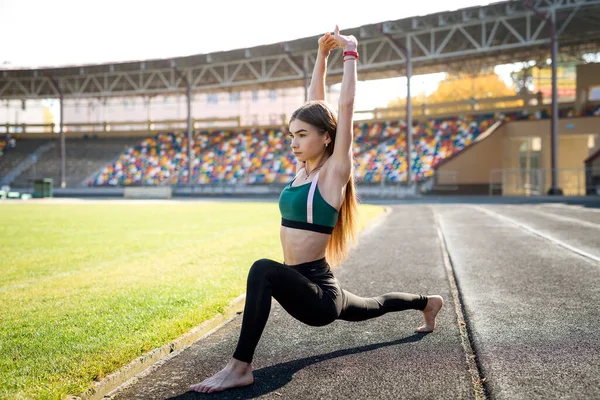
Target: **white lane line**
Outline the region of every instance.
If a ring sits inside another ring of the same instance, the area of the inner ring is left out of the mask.
[[[600,213],[600,209],[592,208],[588,208],[578,205],[571,205],[560,203],[545,203],[547,204],[542,204],[541,207],[546,208],[560,208],[574,210],[585,212]]]
[[[539,210],[533,208],[529,208],[528,210],[541,215],[568,222],[572,222],[593,228],[600,229],[600,224],[595,223],[577,219],[578,218],[569,217]]]
[[[570,245],[558,239],[544,233],[536,229],[505,216],[480,206],[470,206],[473,208],[504,221],[512,224],[520,228],[560,246],[569,250],[582,256],[590,259],[596,262],[600,263],[600,257],[596,256],[585,251]]]

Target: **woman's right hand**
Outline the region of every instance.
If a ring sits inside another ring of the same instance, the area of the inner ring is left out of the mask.
[[[338,25],[336,25],[334,33],[334,38],[338,46],[342,48],[345,51],[356,51],[357,47],[357,39],[352,35],[342,35],[340,34]]]
[[[329,56],[331,50],[335,49],[338,45],[336,41],[330,32],[326,32],[318,41],[319,49],[319,53],[325,57]]]

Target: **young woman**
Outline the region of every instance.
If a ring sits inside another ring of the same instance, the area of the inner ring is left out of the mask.
[[[346,257],[350,241],[355,239],[356,229],[357,205],[353,176],[353,160],[352,155],[354,102],[357,77],[357,42],[356,37],[341,35],[337,26],[333,35],[327,33],[318,40],[319,49],[310,87],[310,101],[294,112],[289,125],[291,148],[297,159],[296,178],[282,190],[279,201],[282,220],[280,235],[285,263],[264,259],[256,261],[249,271],[245,304],[239,341],[232,358],[224,369],[200,383],[190,386],[191,390],[208,393],[254,383],[251,365],[253,355],[270,313],[271,297],[275,298],[287,312],[302,322],[312,326],[323,326],[336,320],[361,321],[380,316],[388,312],[414,309],[423,311],[425,322],[416,332],[433,332],[437,315],[444,303],[440,296],[425,296],[402,293],[391,293],[372,298],[363,298],[343,290],[328,266],[338,264]],[[327,59],[331,50],[337,47],[343,48],[343,76],[337,116],[324,102],[324,88]]]

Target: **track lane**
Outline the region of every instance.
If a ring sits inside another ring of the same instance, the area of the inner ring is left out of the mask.
[[[464,205],[435,206],[451,258],[479,365],[485,378],[485,388],[492,398],[505,399],[555,398],[594,398],[600,386],[600,334],[600,270],[597,263],[506,221]],[[498,211],[503,206],[485,206],[493,211]]]

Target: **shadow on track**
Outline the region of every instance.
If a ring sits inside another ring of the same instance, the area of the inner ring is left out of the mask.
[[[253,371],[255,380],[254,384],[249,386],[238,388],[230,389],[223,392],[207,394],[189,391],[181,395],[169,398],[169,400],[181,400],[202,398],[221,399],[252,399],[273,392],[289,383],[296,372],[306,367],[319,362],[335,358],[374,350],[385,347],[415,342],[419,341],[428,334],[425,333],[415,333],[408,337],[392,341],[335,351],[330,353],[300,359],[274,365]]]

